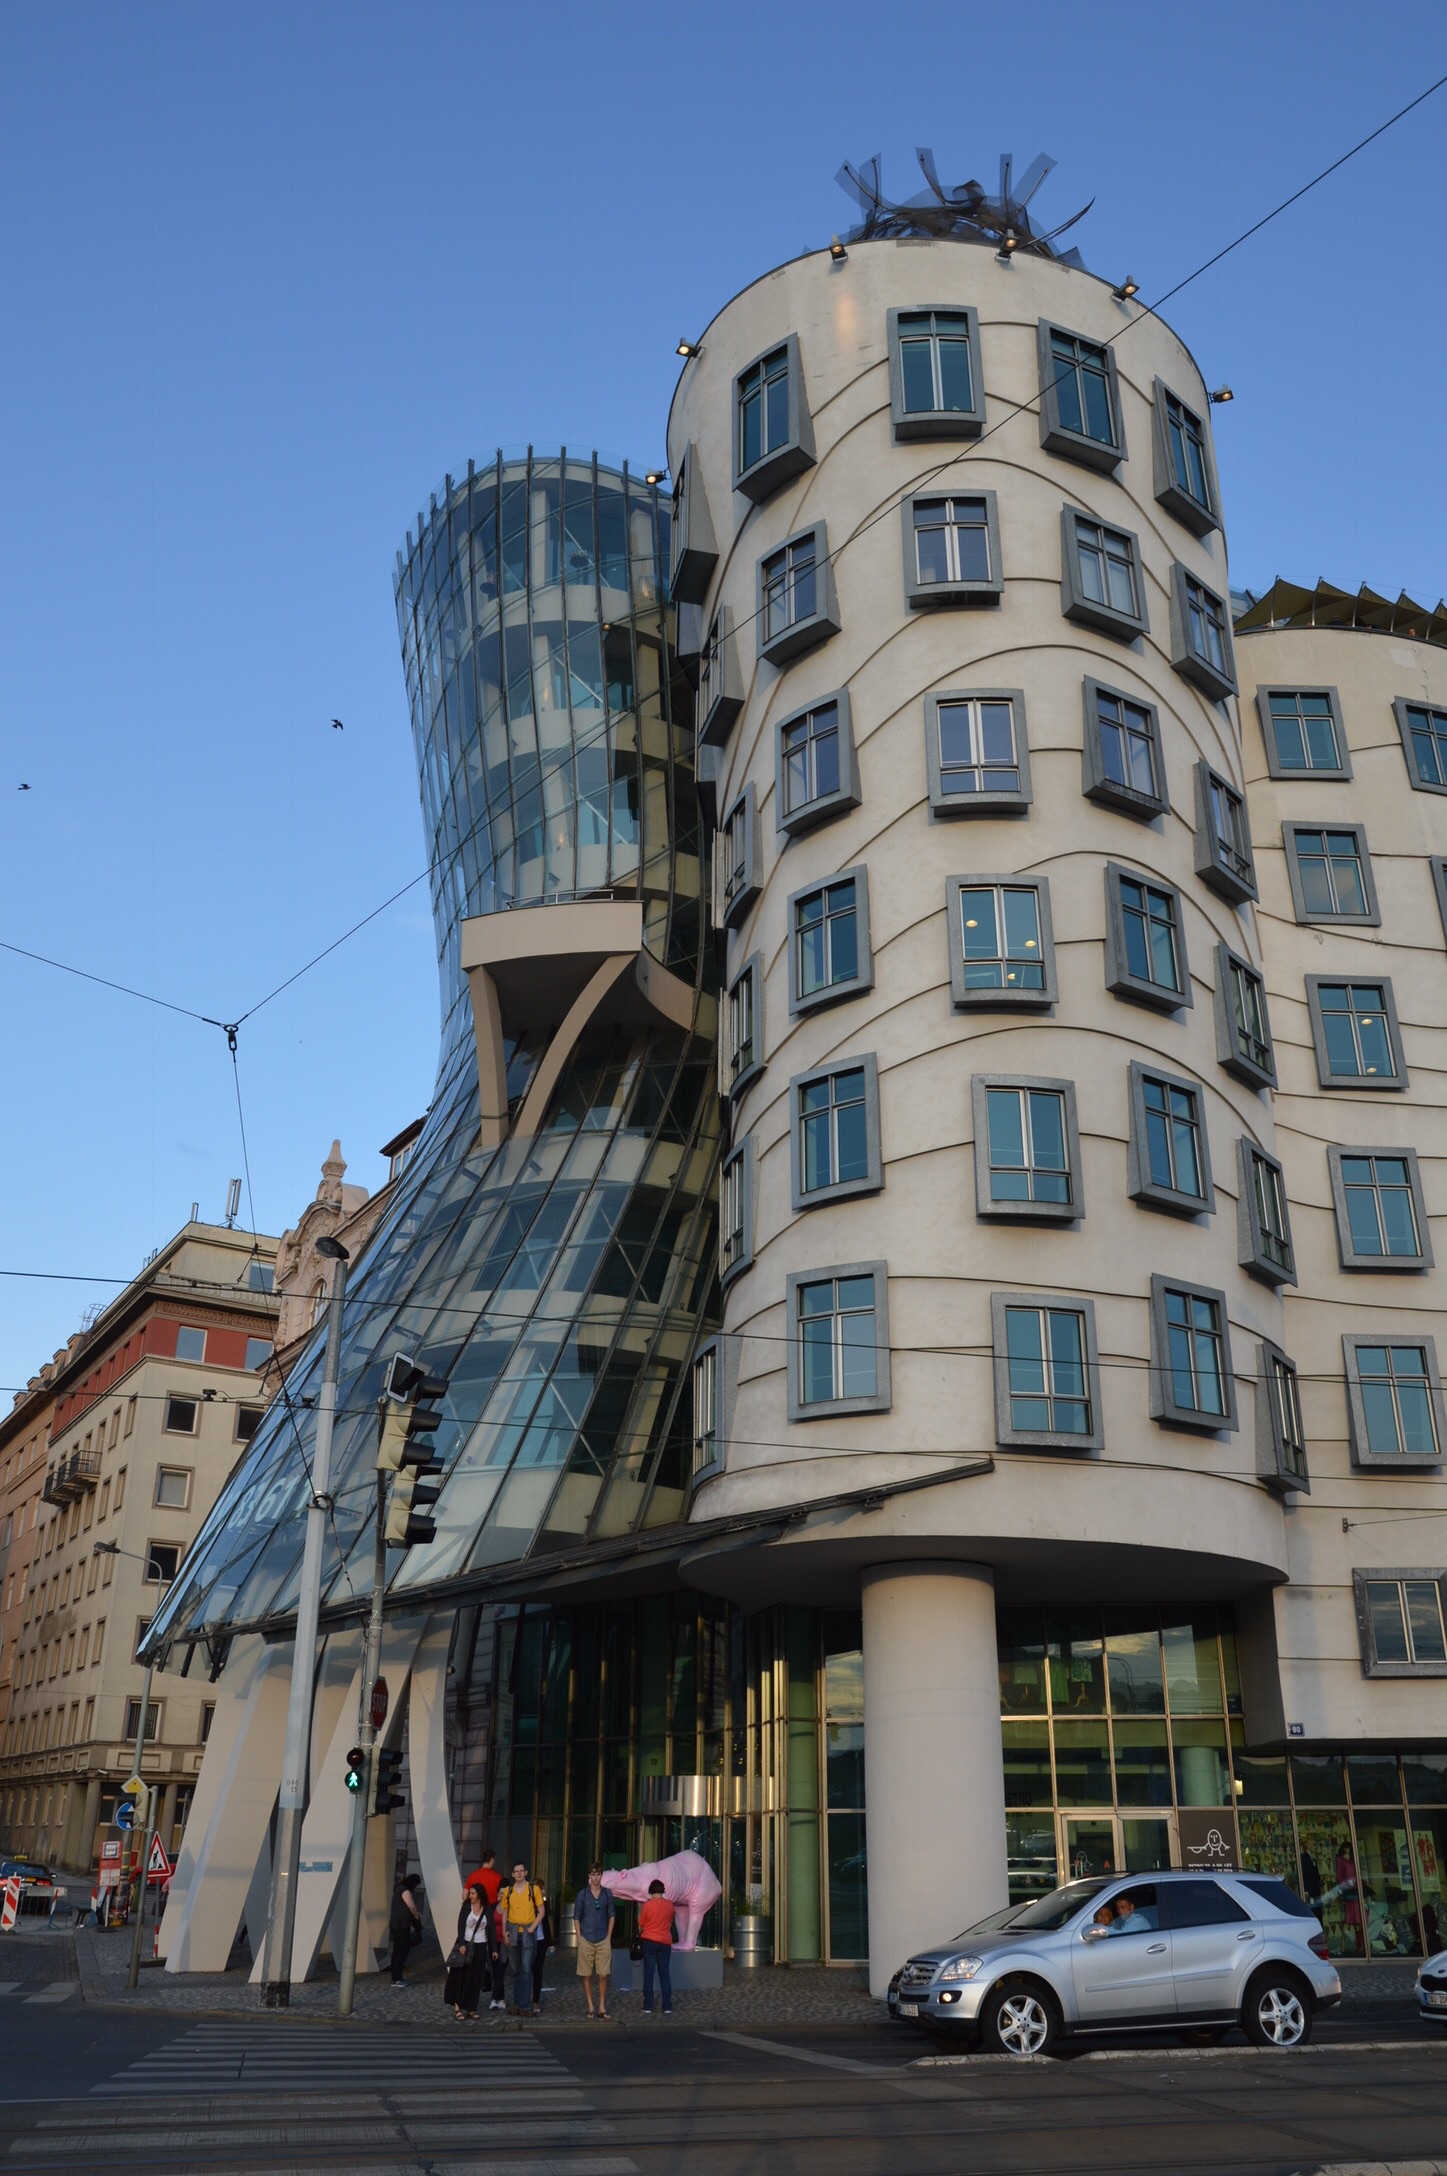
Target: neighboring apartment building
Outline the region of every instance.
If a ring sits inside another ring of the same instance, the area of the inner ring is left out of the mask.
[[[43,1366],[15,1396],[10,1413],[0,1420],[0,1733],[10,1714],[19,1634],[26,1614],[29,1537],[38,1522],[47,1467],[51,1415],[54,1407],[53,1381],[79,1337]]]
[[[336,1139],[321,1168],[322,1178],[315,1195],[294,1226],[283,1232],[277,1246],[275,1280],[277,1311],[275,1363],[284,1380],[325,1310],[329,1290],[328,1261],[316,1252],[319,1237],[336,1238],[355,1262],[387,1210],[394,1182],[404,1169],[425,1121],[413,1122],[379,1150],[389,1167],[386,1182],[372,1195],[365,1186],[344,1181],[347,1167]]]
[[[118,1786],[132,1773],[145,1669],[135,1660],[137,1643],[264,1410],[263,1374],[271,1359],[275,1305],[271,1292],[275,1241],[192,1221],[60,1355],[0,1430],[0,1489],[6,1488],[6,1460],[15,1462],[5,1502],[24,1491],[30,1514],[12,1528],[0,1575],[14,1632],[4,1643],[10,1662],[10,1699],[0,1743],[0,1836],[4,1845],[76,1869],[93,1864],[98,1830],[112,1819]],[[161,1789],[158,1831],[169,1850],[179,1844],[214,1705],[205,1656],[185,1676],[174,1672],[155,1688],[141,1773]]]

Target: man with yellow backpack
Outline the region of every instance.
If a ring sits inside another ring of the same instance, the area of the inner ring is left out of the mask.
[[[537,1938],[545,1916],[545,1900],[540,1887],[531,1881],[526,1862],[515,1862],[511,1883],[503,1890],[497,1907],[506,1938],[510,1975],[508,2015],[540,2015],[532,1979]]]

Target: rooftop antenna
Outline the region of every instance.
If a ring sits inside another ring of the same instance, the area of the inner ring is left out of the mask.
[[[225,1218],[226,1229],[234,1228],[240,1204],[242,1181],[237,1177],[229,1181]]]

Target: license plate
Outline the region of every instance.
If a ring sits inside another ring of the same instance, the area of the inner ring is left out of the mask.
[[[919,2013],[919,2004],[900,2001],[899,2006],[899,2012],[902,2017],[909,2018],[916,2018]],[[1436,2001],[1443,1998],[1432,1997]]]
[[[1447,1990],[1427,1992],[1426,1999],[1428,2006],[1437,2009],[1447,2009]]]

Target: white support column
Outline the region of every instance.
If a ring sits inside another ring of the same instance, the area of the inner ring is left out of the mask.
[[[436,1935],[445,1953],[454,1938],[457,1915],[462,1901],[462,1881],[449,1802],[445,1735],[446,1675],[456,1614],[450,1613],[430,1619],[416,1654],[409,1695],[408,1765],[420,1867]]]
[[[885,1994],[891,1975],[913,1951],[935,1945],[1007,1902],[1007,1861],[993,1573],[985,1566],[940,1561],[893,1564],[865,1571],[862,1582],[866,1795],[869,1872],[870,1985],[875,1996]]]

